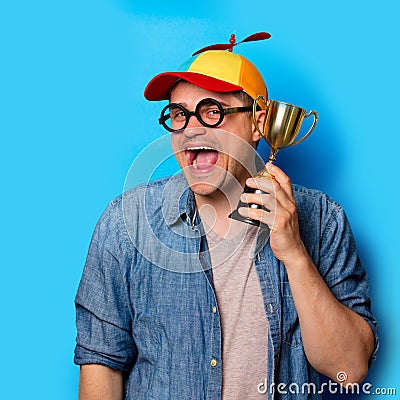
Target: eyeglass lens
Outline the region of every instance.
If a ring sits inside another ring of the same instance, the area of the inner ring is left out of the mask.
[[[174,132],[182,130],[186,128],[189,122],[190,116],[195,116],[201,124],[207,127],[215,127],[221,123],[224,117],[224,114],[222,106],[216,99],[207,98],[202,100],[198,103],[194,112],[188,111],[185,107],[180,104],[175,103],[171,103],[164,108],[161,113],[160,122],[167,130]]]

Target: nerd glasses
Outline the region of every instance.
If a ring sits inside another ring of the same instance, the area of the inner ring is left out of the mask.
[[[205,98],[196,105],[195,111],[188,111],[183,105],[176,103],[170,103],[162,109],[160,118],[159,119],[159,123],[170,132],[175,132],[173,133],[182,132],[187,126],[191,116],[195,116],[197,119],[203,126],[213,128],[221,124],[225,115],[249,111],[251,111],[253,107],[243,107],[223,108],[221,104],[216,100],[211,98]]]

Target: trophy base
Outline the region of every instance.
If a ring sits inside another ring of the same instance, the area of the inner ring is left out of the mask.
[[[243,216],[239,214],[237,210],[234,210],[228,217],[235,220],[246,223],[256,226],[260,226],[261,224],[261,222],[247,217],[243,217]]]
[[[246,223],[256,226],[265,226],[265,224],[257,220],[252,219],[248,217],[245,217],[240,214],[239,215],[238,209],[242,207],[262,209],[269,211],[269,210],[257,204],[253,204],[243,203],[240,199],[237,207],[228,217],[235,220]],[[261,190],[257,189],[249,188],[246,184],[243,191],[243,193],[263,193]]]

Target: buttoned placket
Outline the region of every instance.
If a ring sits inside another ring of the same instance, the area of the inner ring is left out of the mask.
[[[259,280],[267,318],[268,322],[268,387],[272,382],[276,382],[276,367],[279,359],[281,339],[280,326],[281,317],[278,304],[280,303],[278,294],[276,291],[277,285],[273,283],[279,281],[279,264],[274,256],[269,246],[267,244],[265,251],[261,251],[256,254],[254,258],[254,263]],[[268,390],[268,400],[272,400],[276,397],[276,393]]]
[[[192,229],[198,231],[199,241],[199,259],[208,282],[208,288],[211,292],[212,303],[210,305],[210,310],[209,315],[211,319],[211,341],[209,349],[210,358],[209,361],[209,377],[208,384],[207,399],[214,400],[221,399],[222,391],[222,339],[220,315],[218,309],[213,280],[211,264],[206,237],[198,214],[195,210],[191,225]]]

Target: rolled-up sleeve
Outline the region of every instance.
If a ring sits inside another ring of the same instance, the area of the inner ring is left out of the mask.
[[[132,258],[132,251],[130,239],[125,230],[118,204],[113,201],[103,214],[96,226],[90,245],[84,269],[75,300],[77,333],[74,362],[79,365],[88,364],[102,364],[121,371],[129,371],[134,363],[136,355],[136,348],[131,334],[132,318],[132,312],[129,299],[129,284],[128,273]]]
[[[329,207],[332,211],[323,230],[321,245],[319,269],[323,277],[331,291],[340,302],[364,318],[371,328],[375,338],[375,348],[370,360],[370,364],[375,360],[379,344],[378,340],[377,323],[371,311],[371,301],[369,295],[369,284],[366,272],[362,265],[358,256],[354,239],[350,225],[344,211],[340,205],[331,203]]]

